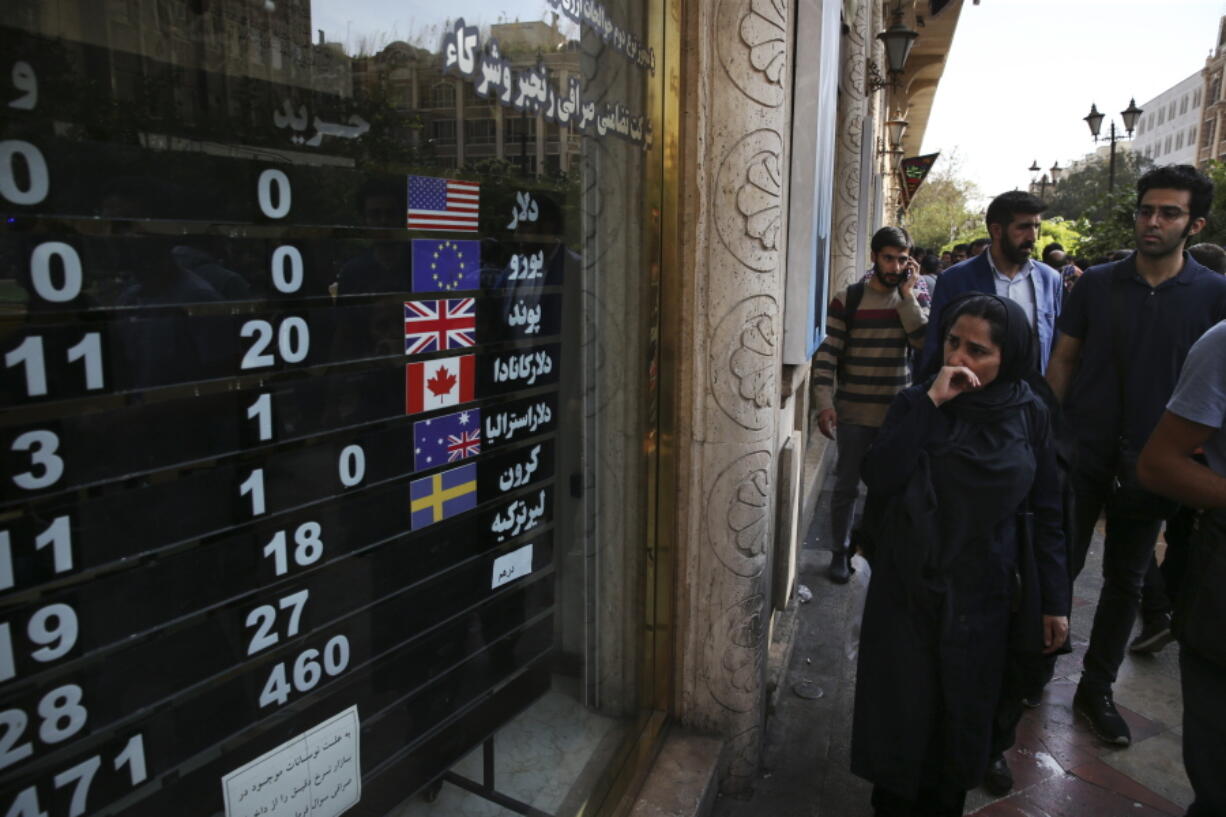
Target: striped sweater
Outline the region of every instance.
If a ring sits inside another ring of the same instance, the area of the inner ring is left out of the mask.
[[[920,306],[913,293],[904,300],[896,289],[883,294],[866,285],[848,339],[845,305],[847,296],[846,288],[837,292],[828,309],[827,335],[815,355],[812,382],[812,402],[818,411],[835,408],[839,422],[874,427],[880,426],[895,395],[910,384],[905,347],[908,340],[917,349],[922,348],[928,317],[928,308]]]

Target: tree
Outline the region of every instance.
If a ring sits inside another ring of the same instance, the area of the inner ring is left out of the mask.
[[[1059,216],[1069,220],[1088,219],[1091,223],[1110,218],[1116,195],[1108,196],[1109,175],[1109,157],[1096,156],[1079,166],[1066,171],[1056,187],[1047,196],[1049,206],[1044,216],[1049,217]],[[1131,152],[1117,150],[1114,193],[1124,190],[1134,196],[1137,179],[1154,164],[1151,159]]]
[[[920,187],[910,205],[905,220],[905,225],[916,245],[931,248],[942,248],[952,243],[960,236],[982,224],[982,214],[972,207],[971,202],[979,197],[979,191],[973,183],[958,177],[958,158],[954,154],[947,161],[943,156]]]
[[[1214,181],[1214,196],[1206,226],[1199,234],[1191,238],[1189,243],[1210,242],[1221,246],[1226,245],[1226,164],[1218,160],[1210,160],[1202,169]]]
[[[1082,236],[1077,253],[1089,259],[1091,263],[1100,263],[1111,251],[1131,249],[1135,243],[1134,225],[1135,221],[1134,213],[1136,200],[1135,184],[1121,187],[1117,179],[1117,184],[1113,193],[1105,194],[1092,205],[1095,212],[1101,215],[1096,219],[1080,218],[1074,223]]]

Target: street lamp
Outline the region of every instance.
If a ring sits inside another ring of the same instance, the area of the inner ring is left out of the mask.
[[[902,142],[904,135],[909,125],[908,121],[898,112],[895,117],[885,123],[887,130],[889,141],[892,146],[900,146]]]
[[[1028,170],[1033,174],[1043,173],[1042,177],[1041,178],[1036,175],[1032,176],[1031,186],[1031,194],[1037,194],[1041,199],[1045,198],[1046,190],[1046,186],[1050,183],[1054,188],[1058,180],[1058,176],[1063,170],[1056,161],[1050,171],[1050,181],[1048,173],[1044,173],[1035,158]]]
[[[901,0],[894,5],[893,22],[890,27],[875,36],[882,43],[886,53],[886,68],[890,78],[883,78],[875,61],[871,57],[868,61],[868,86],[870,91],[876,91],[892,85],[896,78],[903,73],[907,59],[919,34],[905,26]]]
[[[901,0],[895,4],[892,26],[877,35],[877,39],[881,41],[885,47],[888,66],[891,74],[901,74],[915,41],[919,36],[918,32],[908,28],[903,21],[903,13]]]
[[[1127,133],[1127,138],[1131,138],[1137,120],[1143,112],[1136,104],[1134,97],[1127,108],[1120,112],[1124,128]],[[1104,138],[1109,139],[1111,147],[1109,165],[1109,191],[1114,189],[1116,142],[1126,137],[1117,135],[1114,118],[1110,123],[1109,136]],[[1096,109],[1096,104],[1092,104],[1091,111],[1084,119],[1088,126],[1095,141],[1098,141],[1104,115]]]

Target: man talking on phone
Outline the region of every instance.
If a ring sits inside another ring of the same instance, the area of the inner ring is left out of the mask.
[[[833,554],[828,577],[837,584],[849,581],[850,571],[849,539],[855,503],[859,492],[861,461],[874,439],[896,394],[911,384],[908,348],[921,349],[928,318],[928,307],[917,298],[919,263],[910,256],[910,237],[899,227],[882,227],[871,240],[872,276],[836,292],[827,312],[827,335],[815,355],[811,391],[821,433],[837,442],[838,455],[832,497],[831,520]]]

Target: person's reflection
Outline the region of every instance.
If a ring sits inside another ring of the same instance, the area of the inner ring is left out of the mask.
[[[337,307],[331,357],[336,361],[403,354],[402,305],[393,302],[351,303],[341,300]],[[409,241],[398,231],[392,238],[375,240],[340,268],[331,293],[336,296],[370,293],[402,292],[409,290],[410,268]],[[373,179],[363,184],[355,197],[357,225],[370,228],[403,229],[406,221],[405,194],[402,186],[389,179]],[[357,410],[356,402],[364,398],[356,394],[338,394],[329,409],[338,414],[337,423]]]
[[[223,261],[198,246],[178,244],[171,251],[172,259],[178,268],[201,278],[225,300],[244,300],[251,297],[251,287],[243,276],[226,266]]]
[[[408,241],[398,235],[390,240],[384,239],[374,241],[357,255],[342,265],[337,275],[335,295],[371,292],[390,292],[408,289],[410,265]],[[374,179],[363,184],[354,199],[360,226],[374,228],[405,228],[407,215],[406,196],[402,185],[390,179]]]
[[[126,283],[114,304],[120,307],[157,307],[222,301],[224,296],[203,277],[176,260],[173,253],[175,239],[150,233],[146,219],[161,211],[159,201],[176,193],[171,186],[157,179],[126,177],[113,181],[102,195],[97,213],[101,220],[95,233],[103,244],[100,256],[113,266],[112,274]],[[225,321],[219,317],[189,317],[183,310],[158,310],[147,315],[138,310],[114,323],[114,335],[122,354],[120,377],[127,387],[147,387],[222,375],[221,363],[227,344],[223,326]]]

